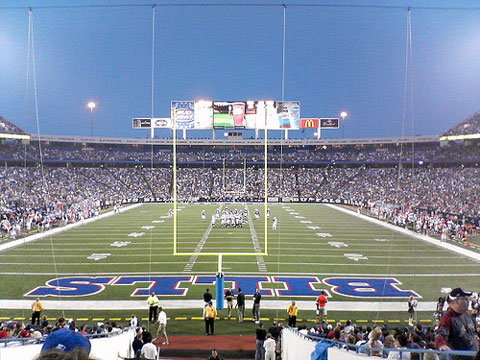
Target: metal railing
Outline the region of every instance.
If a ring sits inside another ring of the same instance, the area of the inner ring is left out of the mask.
[[[398,352],[401,360],[402,353],[419,354],[419,360],[423,360],[424,355],[428,353],[433,353],[438,355],[440,359],[448,360],[452,360],[456,357],[463,356],[474,360],[478,353],[474,351],[462,351],[458,350],[452,351],[444,351],[427,349],[383,348],[374,348],[364,345],[357,345],[339,341],[330,339],[323,337],[303,334],[293,328],[288,328],[306,339],[318,342],[321,341],[325,341],[331,343],[336,347],[340,349],[344,349],[346,351],[352,351],[358,354],[364,354],[377,358],[380,356],[371,355],[371,352],[382,353],[381,358],[386,358],[390,352]]]

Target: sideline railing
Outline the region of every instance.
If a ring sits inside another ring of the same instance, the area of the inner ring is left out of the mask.
[[[473,351],[462,351],[458,350],[452,351],[444,351],[428,349],[415,349],[383,348],[379,349],[363,345],[357,345],[330,339],[324,337],[312,335],[306,335],[293,328],[288,327],[288,329],[300,336],[304,337],[306,339],[318,342],[323,341],[334,344],[332,345],[346,351],[352,351],[358,354],[364,354],[373,358],[379,358],[379,356],[370,355],[373,352],[382,353],[381,359],[387,357],[390,352],[398,352],[400,360],[402,357],[402,353],[419,354],[419,360],[423,360],[424,355],[432,353],[437,354],[440,359],[449,360],[453,360],[455,357],[462,356],[473,359],[477,356],[477,352]]]

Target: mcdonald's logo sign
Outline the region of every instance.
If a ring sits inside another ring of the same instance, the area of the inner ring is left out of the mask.
[[[319,126],[319,118],[302,118],[301,121],[301,128],[318,128]]]

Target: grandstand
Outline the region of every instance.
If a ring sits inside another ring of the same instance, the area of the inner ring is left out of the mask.
[[[314,323],[313,299],[320,288],[330,289],[331,321],[350,319],[359,323],[396,325],[406,321],[406,315],[398,309],[410,293],[420,298],[419,324],[433,325],[432,311],[441,288],[459,285],[475,289],[480,247],[477,232],[479,224],[480,148],[477,140],[446,142],[437,137],[368,139],[337,144],[321,140],[306,145],[298,140],[274,140],[268,150],[268,205],[280,224],[280,232],[265,233],[262,223],[249,219],[242,229],[209,229],[200,219],[200,210],[206,210],[208,220],[218,207],[247,208],[250,214],[265,201],[262,191],[264,154],[260,140],[222,140],[180,139],[177,147],[178,251],[199,255],[188,258],[172,257],[172,221],[167,214],[172,202],[172,144],[170,139],[133,139],[77,138],[44,135],[27,141],[3,141],[0,146],[2,206],[2,238],[5,287],[0,292],[3,305],[12,310],[1,310],[3,319],[21,318],[33,297],[42,296],[52,317],[68,316],[88,323],[92,319],[128,319],[131,310],[106,311],[101,303],[129,299],[129,309],[142,313],[146,288],[132,285],[132,273],[139,285],[154,276],[163,285],[155,289],[170,311],[172,333],[200,333],[195,307],[206,284],[211,284],[217,265],[215,257],[198,258],[202,253],[259,252],[251,261],[245,256],[223,258],[226,284],[237,284],[252,293],[251,281],[261,281],[265,298],[264,320],[283,317],[281,310],[290,299],[299,299],[304,324]],[[359,295],[335,290],[349,276],[356,280],[374,279],[393,291],[373,301],[366,293]],[[62,288],[70,288],[73,274],[84,278],[110,276],[98,294],[80,293],[73,295],[55,289],[55,279],[63,279]],[[445,246],[439,243],[443,222],[448,224],[450,238]],[[9,248],[16,238],[27,239],[33,234],[41,236],[38,240]],[[72,295],[91,310],[68,309]],[[50,236],[49,229],[63,229],[64,225],[76,227]],[[185,290],[178,292],[167,284],[179,281]],[[341,205],[347,213],[325,207],[326,203]],[[181,318],[194,323],[189,331],[185,331]],[[252,324],[234,331],[247,334],[252,331]],[[225,192],[225,182],[232,189],[245,187],[245,191]],[[114,215],[115,204],[122,204],[124,212]],[[230,333],[227,322],[219,325],[219,331]],[[369,223],[368,219],[387,224],[388,229]],[[302,282],[313,282],[313,289],[302,288]],[[185,305],[178,301],[179,294],[192,303]],[[132,204],[148,204],[126,211]],[[283,285],[296,291],[281,292]],[[24,285],[12,289],[19,279]],[[59,299],[61,306],[55,305],[52,299]],[[237,240],[225,243],[225,237]],[[344,222],[351,225],[342,230]]]

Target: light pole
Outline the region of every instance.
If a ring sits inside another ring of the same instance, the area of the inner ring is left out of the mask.
[[[90,136],[93,136],[93,111],[96,107],[96,103],[92,101],[88,103],[87,106],[90,110]]]
[[[346,137],[345,136],[345,119],[348,115],[349,114],[345,111],[342,111],[340,114],[340,115],[342,119],[342,138]]]

